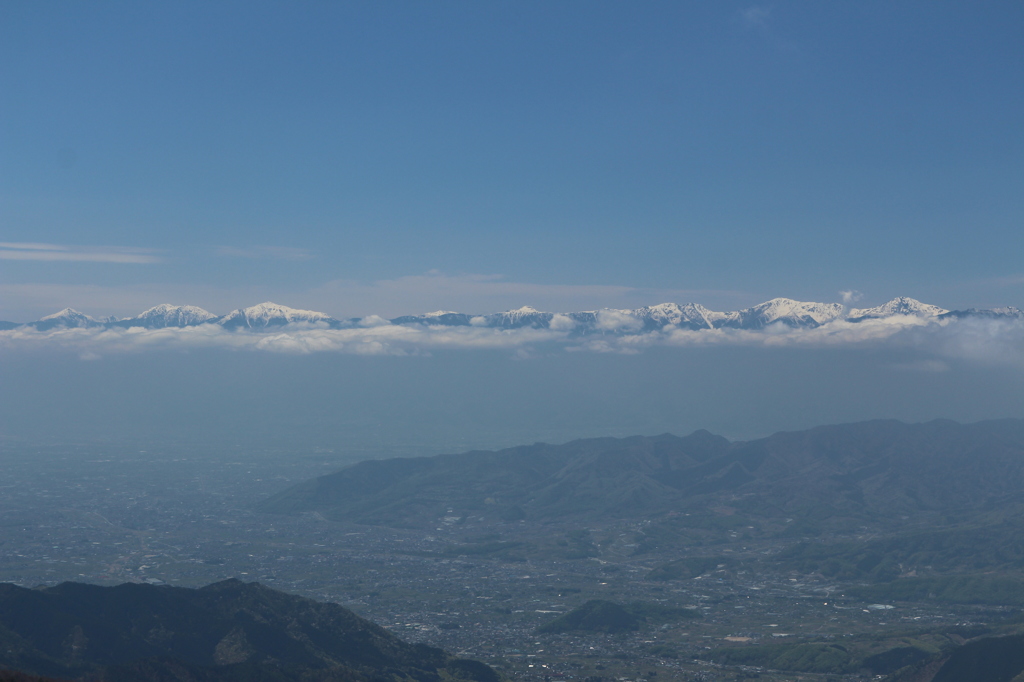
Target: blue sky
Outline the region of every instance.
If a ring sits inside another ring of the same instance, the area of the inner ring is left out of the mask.
[[[440,308],[485,312],[526,304],[561,310],[693,300],[717,309],[735,309],[777,296],[834,302],[839,290],[858,289],[867,305],[905,294],[949,308],[1024,304],[1024,5],[1019,3],[861,2],[685,3],[524,2],[340,3],[196,2],[146,3],[0,3],[0,243],[0,319],[28,320],[68,304],[94,314],[128,315],[161,302],[197,304],[218,313],[267,299],[341,316],[411,313]]]

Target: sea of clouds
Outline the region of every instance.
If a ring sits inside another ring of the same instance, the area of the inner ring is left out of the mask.
[[[333,353],[376,355],[413,355],[445,350],[503,350],[525,358],[536,351],[618,353],[639,353],[654,347],[689,349],[716,345],[801,348],[888,347],[919,350],[926,356],[1024,368],[1024,320],[968,318],[939,320],[906,315],[856,322],[834,320],[815,328],[795,328],[777,323],[758,330],[722,329],[693,331],[671,327],[647,332],[618,329],[579,334],[569,325],[554,325],[550,328],[497,329],[473,326],[394,325],[378,318],[374,324],[348,329],[331,329],[313,324],[293,324],[268,331],[231,331],[214,324],[165,329],[121,328],[62,328],[46,331],[23,327],[0,332],[0,352],[55,350],[76,353],[87,360],[111,354],[209,349],[296,354]]]

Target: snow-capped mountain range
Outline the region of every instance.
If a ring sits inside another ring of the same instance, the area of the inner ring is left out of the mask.
[[[840,320],[853,323],[892,318],[917,318],[936,321],[969,318],[1024,319],[1024,312],[1014,307],[952,311],[901,296],[873,308],[851,309],[837,303],[802,302],[780,297],[739,311],[717,312],[695,303],[666,303],[634,309],[608,309],[563,313],[543,312],[527,306],[514,310],[482,315],[445,311],[399,317],[386,321],[376,318],[353,318],[341,320],[317,311],[296,309],[268,302],[236,310],[220,316],[195,306],[158,305],[133,317],[98,319],[69,308],[28,323],[0,322],[0,329],[28,328],[43,331],[76,328],[139,328],[148,329],[181,328],[210,324],[232,331],[253,332],[308,328],[349,329],[382,324],[489,328],[499,330],[530,328],[562,331],[574,334],[624,334],[663,331],[733,329],[760,330],[773,325],[791,328],[815,328]]]

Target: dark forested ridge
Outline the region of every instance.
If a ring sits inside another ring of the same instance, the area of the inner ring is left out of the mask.
[[[1017,682],[1024,679],[1024,634],[1010,636],[981,638],[947,652],[942,652],[904,669],[892,677],[892,682]]]
[[[722,502],[754,515],[868,521],[927,514],[942,518],[1009,508],[1024,503],[1024,420],[999,420],[965,425],[943,420],[914,425],[888,420],[820,427],[806,431],[780,433],[758,440],[734,443],[702,430],[685,437],[670,435],[580,440],[561,445],[537,444],[493,452],[484,451],[420,458],[367,461],[295,486],[263,502],[261,510],[276,513],[317,511],[331,518],[381,525],[427,527],[446,514],[476,514],[495,521],[525,519],[543,522],[552,520],[650,517]]]
[[[456,679],[497,682],[497,674],[482,663],[454,658],[441,650],[420,644],[411,645],[336,604],[318,602],[277,591],[258,584],[228,580],[199,589],[133,584],[106,587],[68,582],[49,588],[30,589],[0,583],[0,666],[41,675],[108,680],[163,680],[217,682],[240,680],[389,680],[410,679],[427,682]]]

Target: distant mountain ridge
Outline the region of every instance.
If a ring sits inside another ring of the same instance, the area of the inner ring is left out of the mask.
[[[228,330],[258,332],[302,328],[347,329],[385,324],[430,327],[474,327],[500,330],[543,329],[580,335],[597,334],[630,334],[678,330],[696,331],[725,329],[760,330],[775,324],[790,328],[816,328],[838,321],[858,322],[910,317],[933,321],[957,320],[970,318],[1024,320],[1024,312],[1014,307],[950,311],[906,297],[898,297],[879,306],[861,309],[849,309],[838,303],[803,302],[785,298],[776,298],[739,311],[717,312],[695,303],[665,303],[633,309],[606,309],[562,313],[541,311],[528,306],[503,312],[479,315],[448,311],[402,316],[387,320],[375,317],[338,319],[322,312],[292,308],[270,302],[234,310],[220,317],[200,307],[161,304],[130,318],[96,319],[69,307],[30,323],[0,322],[0,330],[27,328],[42,331],[81,328],[137,328],[150,329],[183,328],[207,324],[216,325]]]
[[[703,430],[682,438],[669,434],[652,437],[584,439],[560,445],[537,444],[498,451],[482,451],[418,458],[365,461],[289,488],[261,503],[260,510],[273,513],[319,512],[333,518],[380,525],[428,527],[448,515],[482,517],[496,523],[524,518],[539,521],[651,518],[662,514],[727,505],[761,516],[825,519],[880,519],[948,513],[1024,505],[1024,420],[1006,420],[964,425],[942,420],[921,424],[884,420],[780,433],[754,441],[734,443]]]

